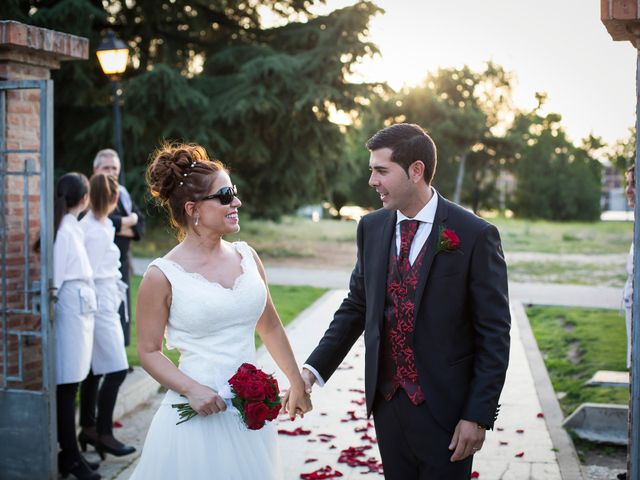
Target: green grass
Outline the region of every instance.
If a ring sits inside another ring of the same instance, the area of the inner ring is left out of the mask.
[[[282,322],[285,326],[289,323],[327,291],[326,289],[304,286],[290,286],[270,285],[270,290],[273,301],[280,316]],[[132,323],[131,328],[131,340],[130,344],[127,348],[127,354],[130,365],[141,365],[136,351],[137,339],[135,324],[135,312],[138,288],[142,277],[137,275],[131,278]],[[167,350],[165,347],[164,352],[176,365],[180,356],[177,350]],[[262,345],[259,337],[256,335],[256,346]]]
[[[318,243],[328,242],[341,243],[347,242],[355,244],[356,236],[356,223],[347,221],[323,220],[316,222],[303,218],[286,216],[279,222],[264,220],[253,220],[241,214],[240,220],[241,230],[238,234],[224,236],[229,241],[247,241],[258,253],[263,258],[308,257],[314,256]],[[133,255],[148,258],[162,256],[177,244],[177,239],[169,227],[156,227],[148,229],[142,242],[133,242]]]
[[[611,262],[606,264],[567,262],[517,261],[509,261],[508,266],[509,281],[519,282],[552,283],[622,288],[627,277],[624,260],[618,264]]]
[[[607,254],[614,253],[627,253],[633,237],[633,222],[563,222],[533,221],[517,219],[507,219],[503,217],[496,217],[487,219],[499,228],[502,239],[503,247],[506,252],[530,252],[553,253]]]
[[[616,310],[558,307],[531,307],[526,310],[531,326],[542,354],[554,388],[558,395],[561,391],[565,394],[559,401],[565,415],[572,413],[581,403],[588,402],[628,404],[629,392],[627,388],[585,387],[584,383],[598,370],[626,371],[626,347],[627,343],[624,317]]]

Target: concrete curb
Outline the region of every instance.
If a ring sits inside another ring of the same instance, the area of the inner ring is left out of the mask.
[[[534,381],[536,390],[544,415],[545,420],[553,445],[556,450],[556,456],[563,480],[583,480],[587,478],[582,469],[572,440],[562,426],[564,418],[543,359],[534,336],[527,316],[522,303],[518,301],[512,301],[512,312],[520,330],[521,339]]]

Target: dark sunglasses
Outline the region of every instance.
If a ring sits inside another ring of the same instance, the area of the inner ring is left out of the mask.
[[[219,199],[221,205],[227,205],[231,204],[233,200],[237,197],[237,187],[234,185],[230,187],[224,187],[219,190],[214,194],[208,195],[202,198],[203,202],[205,200]]]

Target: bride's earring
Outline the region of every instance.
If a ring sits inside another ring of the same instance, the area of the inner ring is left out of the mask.
[[[194,224],[197,226],[199,223],[199,215],[197,212],[195,216],[195,220]]]

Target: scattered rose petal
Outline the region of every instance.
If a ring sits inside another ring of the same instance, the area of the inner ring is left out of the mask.
[[[522,451],[517,453],[516,452],[515,457],[520,458],[524,456],[524,451]]]
[[[479,478],[480,476],[479,472],[475,471],[474,470],[471,474],[470,478],[472,479],[476,478]]]
[[[501,427],[497,427],[496,430],[498,431],[502,431],[505,429]]]
[[[338,461],[340,463],[345,463],[352,467],[357,467],[362,466],[368,468],[368,472],[377,473],[383,473],[382,468],[382,464],[374,457],[370,457],[365,460],[366,455],[365,451],[371,449],[372,447],[368,445],[365,446],[351,447],[341,451]]]
[[[327,413],[325,412],[320,412],[320,416],[327,416]]]
[[[121,422],[117,421],[114,421],[113,423],[113,427],[116,428],[121,428],[123,426]]]
[[[538,418],[544,418],[544,413],[540,412],[535,416]]]
[[[522,434],[523,432],[524,434],[524,429],[516,429],[516,433]]]
[[[506,441],[500,441],[499,444],[502,445],[508,445],[508,442]]]
[[[318,441],[315,439],[307,439],[307,442],[312,443],[314,443]]]
[[[318,460],[317,458],[306,458],[304,464],[305,462],[305,464],[314,462]]]
[[[369,429],[373,427],[373,424],[369,421],[368,420],[367,424],[357,427],[354,428],[354,431],[357,433],[367,432]]]
[[[304,473],[299,476],[303,480],[319,480],[335,478],[344,476],[343,474],[337,470],[333,469],[328,465],[319,469],[309,473]]]
[[[322,434],[318,434],[318,436],[321,442],[326,443],[330,442],[331,440],[335,438],[335,435],[330,434],[326,434],[320,433]]]
[[[368,441],[373,444],[377,444],[377,440],[375,437],[371,437],[368,433],[365,433],[362,437],[361,435],[361,439],[364,440]]]
[[[366,418],[364,417],[358,417],[355,412],[356,411],[347,411],[348,417],[345,419],[341,419],[341,422],[345,422],[362,420],[366,420]]]
[[[353,366],[349,364],[343,363],[336,369],[339,370],[349,370],[354,368]]]
[[[296,429],[292,430],[282,429],[278,429],[278,434],[285,435],[294,436],[305,435],[309,435],[311,432],[311,430],[307,430],[302,428],[303,427],[297,427]]]
[[[351,392],[360,393],[364,394],[366,392],[363,389],[351,388],[348,390]]]
[[[332,445],[328,448],[331,449],[335,449],[338,448],[334,445]]]
[[[351,403],[357,404],[357,405],[361,406],[365,405],[366,401],[366,399],[364,398],[357,400],[351,400]]]

